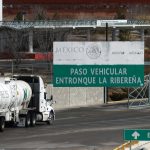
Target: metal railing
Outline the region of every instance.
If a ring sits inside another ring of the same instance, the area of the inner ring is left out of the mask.
[[[94,19],[88,20],[71,20],[67,19],[69,20],[51,20],[35,21],[4,21],[0,22],[0,27],[5,27],[18,29],[33,28],[70,28],[87,27],[93,27],[93,28],[97,27],[97,22],[99,20]],[[150,23],[150,20],[127,20],[127,23],[125,24],[119,23],[115,23],[114,25],[110,24],[109,27],[113,27],[115,25],[115,27],[119,26],[118,27],[123,25],[123,27],[127,26],[127,27],[131,25],[135,25],[139,26],[139,25],[143,26],[148,25],[149,27]],[[99,27],[105,27],[105,24],[102,24],[102,26],[98,26]]]
[[[128,107],[131,108],[138,108],[149,107],[150,105],[150,75],[145,75],[144,78],[144,86],[140,87],[130,88],[128,90]]]
[[[65,28],[72,27],[93,27],[97,25],[97,21],[95,20],[46,20],[42,21],[6,21],[0,22],[0,27],[6,27],[18,29],[29,28],[47,28],[45,27],[50,28],[62,28],[67,27]]]

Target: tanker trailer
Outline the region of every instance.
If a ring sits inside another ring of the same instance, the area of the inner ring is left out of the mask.
[[[12,122],[15,124],[19,123],[21,119],[22,116],[26,117],[26,125],[29,121],[29,117],[28,119],[26,115],[21,115],[23,114],[19,111],[27,109],[32,95],[32,91],[30,85],[23,81],[19,81],[11,80],[10,78],[6,78],[2,81],[1,79],[0,88],[0,130],[2,131],[4,128],[5,122]]]
[[[37,120],[38,121],[43,121],[49,123],[47,124],[52,124],[55,117],[55,114],[53,109],[51,106],[52,103],[48,100],[46,98],[46,93],[44,88],[44,84],[42,78],[39,76],[15,76],[13,79],[7,78],[0,80],[0,131],[4,131],[5,123],[11,123],[11,124],[23,127],[35,126]]]

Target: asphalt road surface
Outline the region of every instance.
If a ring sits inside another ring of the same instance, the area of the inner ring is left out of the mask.
[[[150,129],[150,108],[138,110],[129,110],[126,106],[114,105],[107,106],[101,106],[82,108],[75,109],[71,109],[63,111],[56,112],[56,118],[55,123],[51,126],[45,124],[47,123],[39,123],[36,127],[30,128],[6,128],[4,132],[0,134],[0,150],[5,150],[10,149],[19,150],[23,149],[34,150],[90,150],[112,150],[117,146],[124,143],[123,134],[123,130],[129,128],[135,129],[139,128],[146,129]]]

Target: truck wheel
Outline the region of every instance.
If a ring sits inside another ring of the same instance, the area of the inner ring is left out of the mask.
[[[30,121],[30,114],[28,113],[25,118],[25,127],[29,127],[31,122]]]
[[[36,113],[32,112],[30,115],[31,116],[30,119],[31,126],[34,127],[36,123]]]
[[[0,132],[3,132],[5,127],[5,119],[2,117],[0,117]]]
[[[49,114],[49,120],[47,122],[48,125],[52,125],[54,122],[54,114],[55,113],[51,112]]]

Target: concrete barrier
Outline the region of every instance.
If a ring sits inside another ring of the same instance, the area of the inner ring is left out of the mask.
[[[104,104],[104,88],[102,87],[54,87],[50,84],[48,84],[46,88],[47,94],[47,98],[50,98],[51,95],[53,95],[53,100],[57,102],[53,105],[56,110],[59,109],[75,108],[80,107],[94,105]]]

